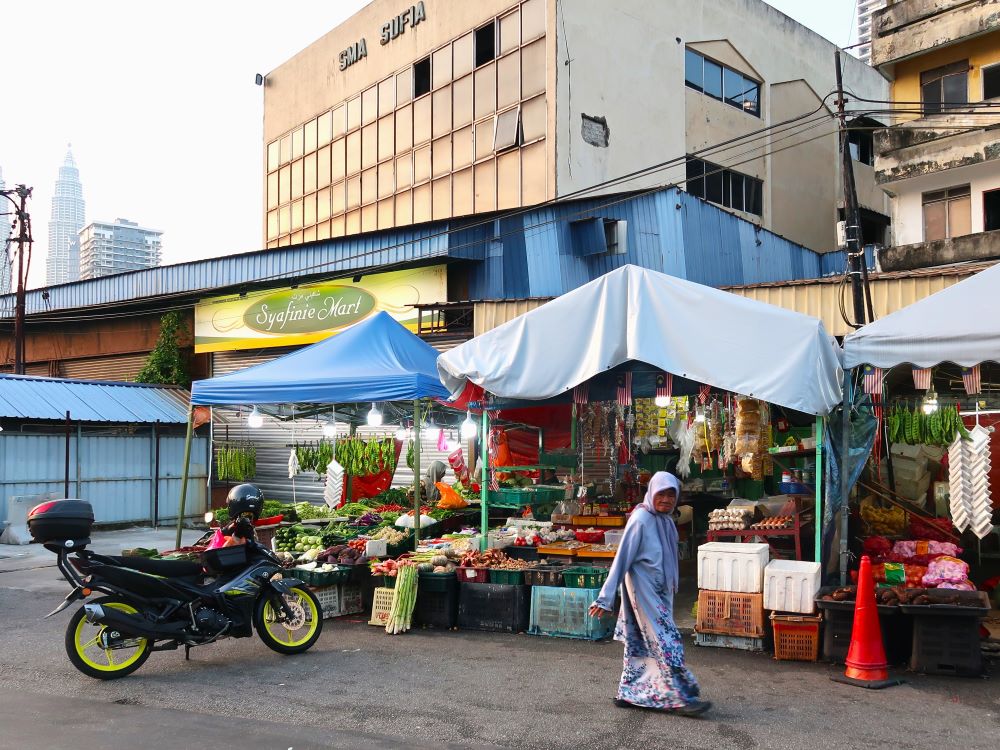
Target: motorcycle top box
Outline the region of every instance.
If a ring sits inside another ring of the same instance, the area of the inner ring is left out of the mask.
[[[93,508],[89,502],[77,499],[65,499],[45,502],[32,508],[28,515],[28,525],[30,533],[36,542],[43,543],[58,541],[85,539],[89,537],[94,520]]]

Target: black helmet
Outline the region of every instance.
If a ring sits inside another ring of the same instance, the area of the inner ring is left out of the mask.
[[[245,483],[232,488],[227,496],[227,505],[230,521],[235,521],[243,515],[251,515],[254,520],[258,520],[261,515],[264,499],[261,490],[253,484]]]

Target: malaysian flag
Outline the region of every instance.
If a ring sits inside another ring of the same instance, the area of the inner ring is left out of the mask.
[[[573,388],[573,403],[577,405],[587,405],[589,398],[589,383],[582,383]]]
[[[631,406],[632,402],[632,372],[627,372],[618,376],[617,398],[617,402],[621,407]]]
[[[672,374],[666,373],[662,373],[656,376],[656,382],[655,397],[669,399],[672,397]]]
[[[699,395],[698,397],[699,401],[702,405],[706,404],[709,398],[711,391],[711,385],[702,385],[699,389]]]
[[[913,380],[915,389],[927,391],[930,387],[931,381],[931,368],[925,368],[921,369],[915,368],[912,371]]]
[[[962,377],[966,392],[970,395],[979,394],[981,391],[981,383],[980,366],[976,365],[969,368],[962,368]]]
[[[865,393],[875,395],[882,395],[883,391],[883,369],[869,365],[865,365],[863,372],[864,373],[863,382],[863,389]]]

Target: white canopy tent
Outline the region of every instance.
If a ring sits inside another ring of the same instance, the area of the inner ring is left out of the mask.
[[[848,335],[844,341],[844,367],[851,369],[866,364],[881,368],[889,368],[906,363],[918,368],[927,368],[944,362],[969,367],[988,361],[1000,362],[1000,263],[969,278],[867,325]]]
[[[814,415],[826,415],[840,403],[842,374],[835,343],[818,319],[633,265],[626,265],[441,355],[437,364],[442,383],[457,397],[469,381],[501,399],[548,400],[629,361],[644,363],[676,376]]]

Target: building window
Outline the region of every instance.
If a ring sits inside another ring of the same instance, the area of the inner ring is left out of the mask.
[[[994,65],[987,67],[983,67],[981,70],[983,85],[983,99],[986,100],[1000,98],[1000,65]]]
[[[496,41],[495,22],[491,22],[481,27],[475,31],[475,67],[479,67],[488,63],[494,59],[496,55]]]
[[[984,218],[984,231],[1000,230],[1000,189],[983,192]]]
[[[689,47],[685,52],[685,80],[688,87],[701,92],[709,96],[755,116],[759,116],[760,82],[745,76],[740,72],[709,59]]]
[[[873,142],[873,135],[871,130],[863,129],[852,129],[848,128],[848,144],[850,151],[851,157],[856,161],[872,166],[874,165]]]
[[[494,151],[498,152],[519,146],[523,141],[520,124],[520,108],[516,107],[499,114],[497,118],[494,139]]]
[[[728,208],[761,216],[763,212],[763,180],[725,168],[696,158],[688,157],[686,183],[688,193]]]
[[[922,194],[924,229],[924,241],[932,241],[952,238],[969,234],[971,230],[971,202],[969,184],[944,190]]]
[[[920,77],[921,87],[921,98],[924,114],[937,114],[946,109],[966,106],[968,102],[968,86],[967,79],[969,66],[967,60],[923,72]]]
[[[413,96],[416,98],[430,92],[431,88],[431,65],[430,56],[415,63],[413,67]]]

